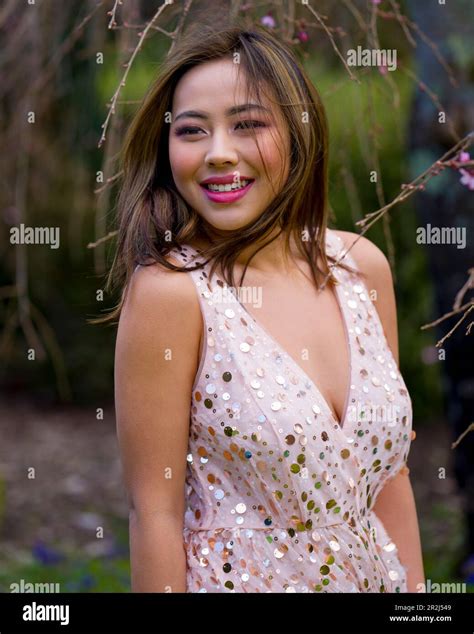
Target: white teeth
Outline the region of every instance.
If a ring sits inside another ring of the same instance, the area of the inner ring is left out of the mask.
[[[231,184],[220,185],[214,184],[206,184],[205,187],[212,191],[220,192],[224,192],[237,190],[242,188],[246,186],[250,181],[246,180],[242,180]]]

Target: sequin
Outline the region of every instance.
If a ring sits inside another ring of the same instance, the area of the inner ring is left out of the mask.
[[[208,337],[192,393],[189,441],[186,460],[186,500],[183,535],[187,561],[187,592],[407,592],[406,573],[398,558],[397,548],[373,509],[382,485],[393,475],[404,470],[412,435],[412,410],[407,389],[389,351],[378,314],[358,274],[335,267],[336,294],[346,326],[351,355],[349,394],[345,419],[337,423],[333,411],[299,364],[292,360],[235,298],[224,307],[212,300],[214,291],[224,284],[217,274],[210,276],[211,262],[189,273],[203,299],[200,305],[204,314]],[[343,244],[334,232],[327,230],[327,250],[336,257]],[[371,414],[379,407],[387,407],[389,402],[402,413],[390,420]],[[193,249],[186,247],[172,251],[185,265],[192,259]],[[357,269],[349,253],[344,261]]]

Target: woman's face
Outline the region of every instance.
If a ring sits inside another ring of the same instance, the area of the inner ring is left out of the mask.
[[[190,206],[212,227],[220,231],[236,230],[256,220],[262,213],[286,181],[289,169],[290,138],[286,123],[277,107],[266,99],[258,104],[261,108],[247,108],[231,113],[230,109],[245,105],[245,78],[242,72],[240,86],[237,82],[237,65],[227,58],[204,63],[189,70],[180,80],[175,89],[172,106],[172,121],[169,140],[169,157],[173,178],[178,191]],[[232,182],[238,186],[245,185],[245,178],[254,179],[240,191],[222,192],[211,191],[202,185],[203,181],[222,176],[229,178],[228,190]],[[249,130],[250,126],[254,127],[261,153],[271,181],[266,178],[264,167],[256,143]]]

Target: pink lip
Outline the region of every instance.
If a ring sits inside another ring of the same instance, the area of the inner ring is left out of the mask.
[[[243,188],[236,191],[222,192],[217,192],[211,191],[205,187],[200,184],[201,188],[210,200],[214,202],[221,203],[230,203],[240,199],[245,195],[254,183],[256,181],[251,181]]]

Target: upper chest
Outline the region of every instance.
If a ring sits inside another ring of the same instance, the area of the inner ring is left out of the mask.
[[[238,298],[243,307],[255,321],[256,332],[266,336],[276,346],[291,357],[301,371],[305,373],[321,394],[337,420],[342,420],[349,387],[350,343],[347,331],[346,314],[341,303],[340,290],[327,284],[321,291],[316,288],[308,272],[303,269],[301,275],[297,273],[287,276],[263,277],[252,272],[247,274],[239,291]]]

